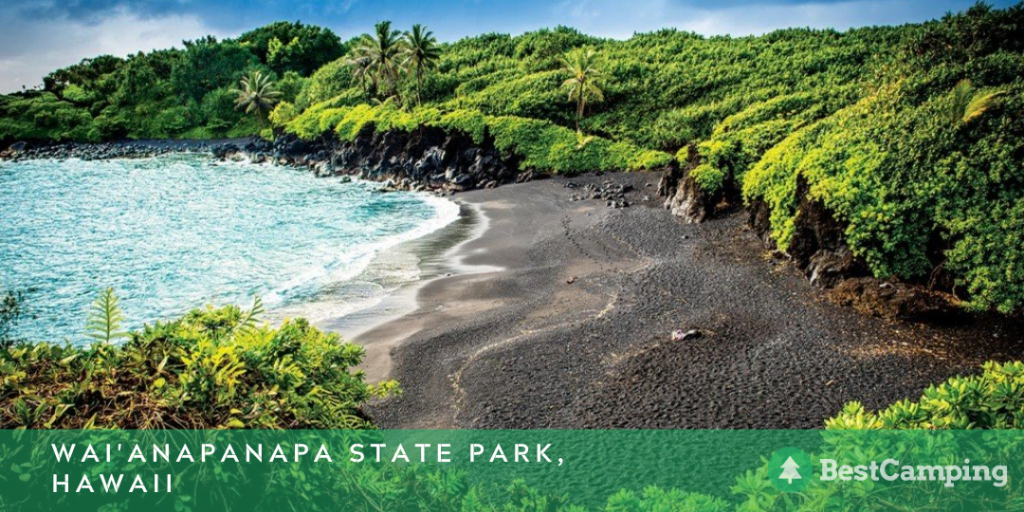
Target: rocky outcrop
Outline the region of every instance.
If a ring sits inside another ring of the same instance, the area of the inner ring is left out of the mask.
[[[844,240],[844,226],[820,203],[809,199],[807,182],[798,178],[797,194],[801,199],[794,222],[794,232],[786,254],[805,274],[812,284],[829,289],[845,279],[868,276],[869,272],[863,261],[853,255]],[[749,207],[749,224],[768,247],[773,248],[774,244],[770,235],[769,206],[761,201],[756,201]]]
[[[852,307],[865,314],[881,317],[933,322],[962,317],[956,298],[947,292],[950,279],[939,264],[927,283],[887,281],[874,278],[863,260],[853,254],[844,239],[845,227],[822,204],[811,199],[806,181],[800,178],[797,185],[797,195],[800,199],[794,223],[794,231],[787,251],[775,253],[790,260],[803,272],[813,286],[829,289],[829,297],[838,303]],[[738,202],[739,191],[734,183],[728,182],[720,193],[709,194],[698,187],[688,172],[695,164],[690,161],[685,172],[668,172],[657,190],[660,196],[667,198],[664,206],[686,222],[697,223],[712,219],[721,206]],[[770,207],[762,201],[754,201],[748,208],[748,223],[767,248],[776,249],[771,236]]]
[[[501,154],[490,139],[478,144],[466,135],[425,127],[409,132],[401,131],[377,132],[368,128],[351,141],[341,141],[329,135],[315,141],[305,141],[287,133],[271,142],[256,138],[214,142],[206,141],[123,141],[103,143],[42,143],[16,142],[0,153],[0,158],[11,160],[80,158],[86,161],[119,158],[146,158],[170,153],[191,152],[212,154],[218,160],[245,160],[253,162],[307,167],[320,176],[348,175],[387,184],[384,190],[395,189],[436,192],[446,194],[481,188],[491,188],[506,183],[529,181],[546,176],[531,170],[520,171],[518,159]]]
[[[681,218],[685,223],[699,223],[713,217],[716,209],[723,199],[722,194],[709,194],[701,189],[690,174],[687,174],[679,181],[674,193],[665,201],[665,206],[672,214]]]
[[[659,185],[658,195],[666,198],[664,207],[687,223],[699,223],[713,217],[720,208],[727,208],[734,204],[739,204],[740,195],[735,183],[731,176],[727,177],[718,191],[710,193],[698,186],[691,172],[698,163],[696,148],[691,146],[688,153],[690,157],[683,165],[683,171],[675,163]]]
[[[277,164],[308,167],[319,176],[347,175],[385,183],[391,189],[452,193],[480,188],[491,188],[506,183],[526,181],[539,177],[530,171],[520,172],[516,159],[503,156],[489,139],[478,145],[461,133],[447,133],[437,128],[421,128],[410,132],[398,131],[382,132],[366,129],[351,141],[341,141],[329,136],[315,141],[304,141],[292,135],[281,136],[272,144],[241,148],[236,145],[214,148],[213,154],[220,159],[248,158],[254,162],[270,161]]]

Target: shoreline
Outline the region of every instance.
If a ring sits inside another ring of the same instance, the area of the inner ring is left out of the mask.
[[[398,340],[390,343],[379,335],[369,334],[376,342],[367,344],[364,340],[364,334],[382,332],[391,324],[419,310],[419,293],[424,287],[437,280],[462,275],[487,271],[487,269],[462,264],[458,251],[465,244],[481,236],[487,229],[488,221],[477,206],[453,200],[460,208],[459,218],[444,227],[421,237],[403,242],[378,254],[374,260],[385,259],[396,253],[406,254],[418,259],[416,264],[420,274],[416,280],[402,284],[397,288],[385,293],[378,304],[343,316],[330,318],[316,323],[317,327],[340,335],[347,341],[363,346],[367,353],[359,368],[365,371],[368,383],[375,383],[388,379],[391,369],[390,351]]]
[[[959,374],[974,374],[983,361],[1019,358],[1024,354],[1024,328],[1013,320],[937,325],[871,317],[834,303],[788,263],[769,258],[740,211],[696,225],[682,223],[664,210],[654,192],[659,173],[613,173],[603,175],[552,179],[459,194],[458,202],[477,206],[490,221],[489,229],[453,249],[451,256],[468,264],[500,266],[502,271],[437,277],[416,287],[417,310],[366,331],[357,339],[377,361],[387,359],[388,377],[397,379],[406,393],[372,404],[367,411],[381,428],[820,428],[849,401],[862,401],[868,409],[882,407],[903,398],[915,398],[930,385]],[[601,200],[573,200],[569,184],[631,184],[630,209],[607,208]],[[673,341],[673,330],[699,330],[699,338]]]

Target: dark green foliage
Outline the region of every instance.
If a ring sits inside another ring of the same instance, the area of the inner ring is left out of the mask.
[[[323,66],[311,76],[306,87],[301,92],[297,102],[299,106],[303,108],[335,98],[345,94],[351,95],[354,86],[356,95],[349,98],[349,103],[354,104],[365,98],[365,94],[358,83],[353,80],[352,66],[348,65],[345,59],[339,59]]]
[[[11,331],[19,321],[23,315],[22,305],[23,299],[23,295],[19,292],[8,291],[0,299],[0,349],[7,348],[16,341],[11,335]]]
[[[240,44],[232,41],[218,42],[213,36],[202,39],[184,42],[185,49],[181,57],[175,64],[172,71],[171,78],[174,89],[181,94],[183,100],[193,100],[197,102],[206,94],[220,87],[238,82],[247,69],[256,65],[257,59],[247,48]]]
[[[343,56],[347,49],[338,36],[328,29],[316,26],[282,21],[273,23],[242,34],[237,40],[244,45],[248,45],[261,62],[265,64],[279,76],[283,76],[286,72],[294,72],[302,76],[309,76],[322,66]]]
[[[285,100],[295,102],[306,87],[306,78],[323,64],[337,59],[347,48],[330,30],[296,23],[276,23],[247,33],[237,40],[217,40],[211,37],[184,42],[184,49],[160,50],[132,55],[124,59],[104,55],[54,72],[44,78],[44,90],[0,96],[0,144],[23,139],[96,141],[124,138],[209,138],[253,135],[259,131],[258,122],[233,109],[231,91],[245,73],[260,70],[277,84]]]
[[[127,335],[117,332],[121,315],[111,291],[106,291],[97,302],[90,323],[90,336],[100,342],[87,347],[44,343],[18,344],[0,350],[0,427],[55,428],[325,428],[332,429],[369,427],[358,408],[372,396],[398,391],[392,380],[375,386],[366,385],[362,372],[353,370],[363,357],[363,348],[341,341],[337,335],[320,332],[303,319],[287,321],[276,329],[261,324],[258,318],[262,308],[258,300],[250,312],[234,307],[196,309],[180,319],[148,325]],[[129,337],[122,345],[107,342],[121,336]]]

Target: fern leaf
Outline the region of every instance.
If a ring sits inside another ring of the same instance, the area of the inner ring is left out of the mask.
[[[128,337],[127,333],[121,330],[121,324],[125,320],[125,316],[120,308],[118,299],[112,288],[106,288],[93,303],[89,315],[86,325],[86,336],[95,341],[105,343],[110,343],[117,339]]]

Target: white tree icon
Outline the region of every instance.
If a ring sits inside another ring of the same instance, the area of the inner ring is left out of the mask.
[[[780,480],[785,479],[791,484],[794,479],[802,479],[798,471],[799,465],[790,457],[781,465],[783,471],[779,478]]]

